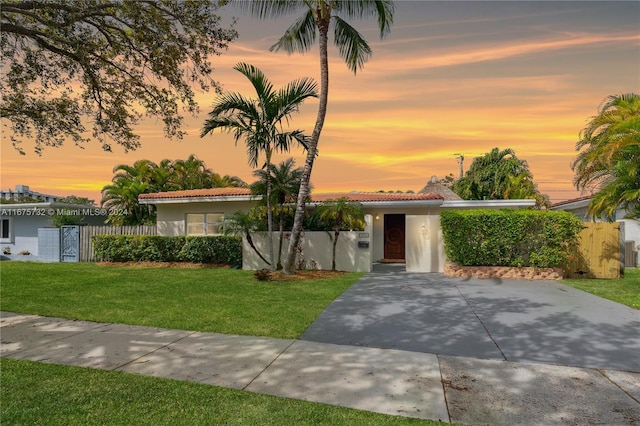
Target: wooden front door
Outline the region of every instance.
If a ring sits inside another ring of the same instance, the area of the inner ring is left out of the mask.
[[[384,260],[390,260],[405,261],[405,214],[386,214],[384,217]]]

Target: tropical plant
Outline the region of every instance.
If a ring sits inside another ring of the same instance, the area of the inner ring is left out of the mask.
[[[236,145],[240,139],[244,138],[247,150],[249,166],[256,168],[260,154],[265,155],[265,164],[261,167],[269,170],[273,152],[288,152],[292,143],[297,142],[306,148],[308,139],[301,130],[285,131],[283,127],[284,123],[288,123],[292,114],[299,111],[301,104],[310,97],[317,97],[316,84],[311,78],[301,78],[293,81],[277,91],[261,70],[249,64],[239,63],[233,68],[245,76],[252,83],[257,95],[257,99],[250,99],[239,93],[231,92],[222,94],[215,102],[213,108],[203,126],[202,137],[218,129],[233,133]],[[270,203],[271,195],[270,174],[267,172],[267,186],[266,190],[269,242],[269,255],[271,267],[275,268],[273,249],[272,221]]]
[[[78,145],[97,140],[105,150],[111,150],[111,142],[122,145],[126,151],[140,146],[139,137],[133,130],[143,115],[153,115],[162,120],[166,137],[182,138],[180,108],[181,103],[191,113],[197,112],[195,85],[204,90],[220,87],[211,77],[213,70],[209,58],[221,53],[237,35],[236,30],[221,28],[221,19],[216,13],[221,2],[207,1],[174,1],[170,0],[138,1],[86,0],[80,1],[2,0],[0,4],[0,54],[3,64],[0,86],[0,117],[10,123],[10,138],[15,148],[24,153],[20,144],[22,139],[33,141],[35,151],[40,154],[46,146],[61,146],[66,139]],[[84,125],[90,122],[93,128],[90,135]]]
[[[145,193],[159,192],[217,187],[242,186],[247,186],[240,178],[233,176],[221,176],[206,167],[205,163],[194,155],[190,155],[186,160],[174,160],[164,159],[158,164],[150,160],[144,159],[138,160],[131,165],[123,164],[116,165],[113,170],[114,174],[111,184],[104,187],[101,206],[110,208],[119,215],[108,217],[108,222],[118,225],[133,225],[145,223],[153,223],[155,219],[155,207],[151,205],[140,206],[137,199],[140,194]],[[128,212],[127,218],[122,216],[121,212]]]
[[[594,217],[604,214],[612,220],[618,208],[625,209],[630,217],[640,218],[640,96],[633,93],[607,96],[598,108],[598,115],[593,116],[581,133],[575,149],[579,152],[571,167],[575,173],[574,182],[577,189],[596,191],[589,206],[589,213]]]
[[[334,40],[340,55],[345,61],[349,69],[355,73],[362,68],[373,52],[363,36],[344,19],[359,19],[371,16],[376,16],[381,39],[387,35],[393,22],[394,7],[391,0],[336,1],[332,0],[309,0],[305,1],[289,0],[282,1],[262,0],[240,1],[239,6],[261,19],[270,18],[278,18],[302,9],[303,14],[269,50],[274,51],[283,50],[290,54],[296,52],[304,53],[309,50],[317,38],[319,43],[320,67],[320,97],[316,122],[307,146],[307,153],[301,185],[297,200],[295,218],[283,271],[286,275],[293,273],[297,247],[301,236],[305,211],[305,202],[310,192],[310,179],[320,136],[324,123],[327,109],[329,82],[328,49],[328,34],[332,24],[334,31]]]
[[[258,256],[262,260],[268,265],[271,266],[271,264],[262,254],[255,245],[252,238],[252,233],[260,230],[259,220],[255,217],[258,215],[257,210],[253,209],[249,213],[238,211],[229,215],[225,218],[224,231],[225,234],[243,236],[246,238],[247,242],[252,249]]]
[[[279,226],[279,238],[278,257],[276,265],[277,270],[282,269],[282,249],[284,237],[284,232],[285,216],[294,201],[300,187],[303,168],[295,168],[295,161],[292,157],[281,162],[278,166],[273,165],[268,169],[261,169],[257,170],[252,174],[259,180],[250,185],[253,194],[265,196],[262,200],[266,204],[267,197],[266,195],[267,185],[267,180],[270,179],[271,185],[271,190],[270,205],[276,207],[277,211]]]
[[[322,203],[317,209],[316,214],[320,219],[331,223],[333,228],[334,234],[332,240],[332,270],[336,271],[336,249],[339,236],[341,230],[350,229],[364,229],[364,212],[361,204],[357,203],[351,202],[345,197],[334,200],[328,200]]]
[[[471,164],[469,169],[463,177],[454,183],[452,190],[462,198],[467,200],[500,199],[535,199],[538,206],[548,205],[548,199],[538,191],[533,181],[533,176],[529,169],[527,162],[516,157],[514,150],[509,148],[502,150],[496,147],[483,156],[475,158]]]

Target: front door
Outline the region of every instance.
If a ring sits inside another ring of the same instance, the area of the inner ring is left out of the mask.
[[[390,260],[401,261],[405,260],[405,214],[386,214],[384,217],[384,259],[388,261]]]

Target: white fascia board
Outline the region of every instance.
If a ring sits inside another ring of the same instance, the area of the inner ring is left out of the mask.
[[[444,208],[522,208],[535,206],[536,201],[532,199],[510,199],[508,200],[458,200],[444,201],[441,207]]]
[[[153,198],[139,199],[139,204],[173,204],[196,203],[224,202],[239,201],[257,201],[262,199],[262,196],[251,196],[244,195],[240,196],[226,196],[204,197],[192,197],[170,198]]]
[[[363,201],[359,202],[355,201],[355,203],[359,203],[365,208],[407,208],[440,206],[442,204],[442,200],[437,199],[435,200],[417,200],[395,201]],[[311,207],[315,207],[322,204],[322,202],[310,202],[305,205]]]

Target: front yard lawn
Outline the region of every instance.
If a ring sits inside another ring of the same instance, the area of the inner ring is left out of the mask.
[[[175,268],[119,266],[84,263],[46,263],[3,261],[0,266],[0,289],[2,300],[1,310],[63,318],[220,333],[285,338],[298,338],[324,308],[359,278],[363,274],[349,273],[330,278],[299,281],[258,282],[253,277],[253,272],[219,268]]]
[[[408,424],[435,425],[440,423],[385,415],[333,406],[259,394],[195,383],[74,367],[48,364],[2,358],[0,395],[2,402],[0,421],[3,425],[167,425],[212,425],[216,424],[235,425],[403,425]]]
[[[605,298],[640,310],[640,269],[636,269],[626,268],[624,278],[618,279],[566,279],[561,281],[562,283],[603,298]]]

